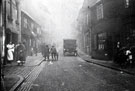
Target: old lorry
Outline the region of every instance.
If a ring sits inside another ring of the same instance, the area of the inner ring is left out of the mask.
[[[63,55],[65,56],[67,54],[77,56],[77,43],[76,39],[64,39],[63,42]]]

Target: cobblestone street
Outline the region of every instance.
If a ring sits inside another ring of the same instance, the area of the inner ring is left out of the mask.
[[[18,63],[14,62],[11,64],[6,65],[4,68],[4,73],[5,79],[6,79],[10,79],[6,80],[5,84],[7,84],[8,82],[8,80],[10,83],[13,83],[11,84],[8,84],[9,88],[7,89],[13,89],[13,90],[17,88],[15,86],[15,88],[11,85],[15,84],[13,85],[21,85],[19,84],[21,83],[17,84],[17,82],[14,82],[17,80],[17,81],[22,80],[22,81],[29,77],[29,76],[33,70],[35,70],[37,66],[41,64],[44,59],[41,54],[40,52],[37,56],[28,56],[26,60],[26,62],[22,67],[20,64],[20,66],[16,64]],[[11,82],[11,81],[9,81],[10,80],[11,78],[11,80],[15,80],[15,81]],[[19,79],[15,79],[14,79],[15,77]]]

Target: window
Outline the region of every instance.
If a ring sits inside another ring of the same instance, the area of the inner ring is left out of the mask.
[[[15,20],[17,20],[17,7],[13,4],[12,9],[12,13],[14,21]]]
[[[106,33],[99,33],[98,36],[98,50],[104,50],[105,48],[105,43],[106,37]]]
[[[41,32],[39,28],[37,28],[37,33],[40,34],[41,34]]]
[[[97,35],[94,35],[94,49],[97,49]]]
[[[31,24],[31,28],[32,30],[34,26],[32,22]]]
[[[27,20],[28,19],[24,18],[24,27],[27,28]]]
[[[104,18],[103,17],[103,4],[99,4],[96,9],[97,11],[97,20]]]
[[[89,22],[89,15],[87,14],[86,20],[87,18],[86,23],[88,26]]]

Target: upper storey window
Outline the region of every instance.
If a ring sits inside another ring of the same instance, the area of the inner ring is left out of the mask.
[[[97,13],[97,20],[104,18],[103,17],[103,4],[99,4],[96,9]]]
[[[31,23],[31,29],[33,29],[34,25],[35,24]]]
[[[24,18],[24,27],[27,28],[27,20],[28,19]]]

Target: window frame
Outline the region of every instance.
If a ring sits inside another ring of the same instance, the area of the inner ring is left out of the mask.
[[[97,43],[98,41],[98,50],[105,50],[105,45],[106,43],[105,42],[107,37],[107,33],[105,32],[101,32],[103,33],[98,33],[97,35],[98,39]]]
[[[96,16],[97,20],[103,19],[104,17],[103,8],[103,4],[101,3],[97,5],[96,9],[96,13],[97,15]]]
[[[24,18],[24,27],[27,28],[28,21],[27,18]]]

